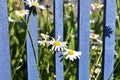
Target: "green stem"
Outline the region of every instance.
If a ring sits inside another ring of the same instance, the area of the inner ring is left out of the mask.
[[[96,66],[98,64],[102,56],[102,48],[100,52],[101,53],[98,58],[96,62]]]
[[[29,33],[27,34],[31,37],[30,38],[32,45],[33,50],[36,63],[36,65],[38,69],[38,74],[40,78],[39,66],[39,60],[38,60],[36,51],[33,38],[32,39],[32,34],[29,30],[29,28],[27,28],[27,32],[25,33]],[[27,37],[27,36],[26,35],[26,37]]]
[[[120,62],[120,60],[119,62],[116,58],[115,63],[117,62],[117,63],[114,69],[108,79],[109,80],[110,80],[110,78],[118,66]]]
[[[68,66],[64,73],[65,76],[69,70],[70,64],[70,59],[68,65]]]
[[[34,44],[34,39],[33,41],[32,35],[30,31],[28,31],[28,35],[29,34],[32,45],[33,50],[36,62],[37,65],[38,63],[36,51]]]
[[[120,22],[119,18],[117,19],[118,23],[118,28],[120,28]]]
[[[21,55],[21,57],[24,51],[24,48],[26,43],[28,32],[30,28],[30,23],[29,23],[31,18],[33,17],[30,15],[30,19],[29,17],[28,23],[23,19],[27,26],[26,33],[25,32],[25,37],[22,48],[21,51],[22,49]]]
[[[99,80],[97,79],[99,76],[101,71],[100,71],[95,78],[95,80]]]
[[[21,59],[23,54],[25,45],[27,38],[28,32],[30,28],[30,24],[29,23],[31,18],[31,14],[30,17],[28,21],[28,24],[25,20],[25,19],[22,18],[23,20],[26,24],[28,26],[26,30],[25,37],[22,48],[21,47],[21,51],[22,51],[20,55],[20,59]],[[20,63],[19,61],[16,66],[15,72],[14,70],[12,76],[13,78],[15,74],[17,69],[17,65],[18,67]],[[13,25],[15,25],[14,23]]]
[[[98,64],[101,58],[102,54],[103,53],[101,53],[98,58],[96,62],[96,66]]]
[[[14,27],[16,22],[14,22],[12,26],[13,27]]]
[[[102,51],[101,49],[101,53],[96,62],[96,66],[98,64],[102,56]],[[95,78],[95,80],[97,80],[97,79],[99,76],[101,71],[100,71]]]

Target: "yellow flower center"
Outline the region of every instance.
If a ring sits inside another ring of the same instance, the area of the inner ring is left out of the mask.
[[[46,43],[46,40],[44,40],[42,44],[43,44],[44,47]]]
[[[55,40],[54,45],[59,46],[61,45],[61,42],[57,41],[56,42]]]
[[[97,39],[96,38],[92,38],[92,42],[93,41],[97,42]]]
[[[90,72],[91,73],[93,74],[94,73],[94,69],[91,69]]]
[[[97,41],[97,39],[99,36],[100,35],[95,34],[91,36],[93,37],[91,38],[93,41]]]
[[[95,3],[94,5],[96,8],[100,7],[100,4],[99,3]]]
[[[70,55],[73,55],[75,53],[73,52],[75,51],[72,50],[68,51],[69,56]]]
[[[23,10],[18,12],[20,13],[18,14],[24,14],[26,12]]]
[[[94,34],[93,37],[96,38],[100,35]]]
[[[38,5],[38,3],[32,2],[31,5],[37,7]]]

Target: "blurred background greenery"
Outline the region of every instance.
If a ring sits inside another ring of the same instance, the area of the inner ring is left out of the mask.
[[[12,79],[15,80],[27,80],[27,70],[26,51],[26,47],[24,46],[23,45],[25,38],[25,23],[23,20],[23,19],[16,17],[15,13],[13,12],[16,10],[20,10],[24,8],[24,1],[22,0],[8,0],[9,19],[9,24],[10,44],[10,51],[11,57],[12,75]],[[95,39],[91,38],[90,53],[90,76],[90,80],[101,80],[101,69],[102,55],[101,57],[102,51],[102,44],[96,42],[96,40],[101,41],[102,41],[103,27],[103,11],[104,7],[94,11],[91,10],[90,17],[90,29],[91,27],[90,34],[93,35],[98,35],[98,37],[95,41]],[[65,0],[64,3],[64,41],[66,41],[69,43],[68,46],[71,49],[77,50],[77,28],[78,30],[77,23],[77,0]],[[37,11],[39,15],[37,15],[38,21],[38,35],[41,33],[43,33],[50,36],[54,36],[53,29],[54,31],[53,22],[53,1],[51,0],[39,0],[39,3],[45,6],[46,8],[46,10],[37,9]],[[54,68],[54,56],[53,52],[49,51],[49,49],[48,48],[43,46],[39,46],[39,65],[40,63],[39,69],[41,78],[39,79],[44,80],[53,80],[55,79]],[[115,80],[119,80],[120,78],[120,53],[120,8],[120,0],[117,0],[117,4],[116,9],[117,7],[116,16],[116,34],[115,53],[115,59],[114,72],[113,70]],[[64,60],[64,74],[65,80],[77,80],[76,73],[77,75],[77,60],[73,61],[75,62],[68,60]],[[95,1],[91,0],[91,4],[95,3],[93,2]],[[99,3],[101,3],[100,0],[96,2],[98,2]],[[24,50],[21,48],[24,47]],[[11,18],[13,21],[10,20]],[[23,50],[23,54],[22,52]]]

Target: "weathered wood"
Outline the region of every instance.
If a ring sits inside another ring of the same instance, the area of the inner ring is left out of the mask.
[[[115,48],[114,50],[115,42],[115,26],[116,22],[115,24],[116,16],[116,0],[104,0],[104,26],[103,41],[103,73],[102,71],[103,80],[108,80],[108,79],[110,76],[110,75],[114,69],[114,54]],[[111,78],[110,80],[113,78],[111,77]]]
[[[61,38],[62,36],[61,41],[63,41],[63,0],[54,0],[54,19],[55,33],[55,38],[56,40],[58,36],[61,36]],[[62,57],[59,56],[61,56],[61,52],[56,52],[55,55],[55,68],[56,80],[64,80],[63,76],[64,77],[63,61],[61,61]]]
[[[7,4],[7,0],[1,0],[0,3],[0,80],[11,80],[11,71],[10,56],[10,48],[9,39],[9,35],[8,20],[8,15]]]
[[[90,47],[89,41],[90,43],[89,36],[90,26],[89,21],[90,23],[90,0],[78,0],[78,48],[80,52],[81,50],[82,54],[79,60],[78,71],[78,80],[89,80],[89,45]]]

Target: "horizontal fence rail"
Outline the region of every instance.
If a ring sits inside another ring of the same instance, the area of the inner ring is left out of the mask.
[[[102,62],[102,80],[108,80],[111,74],[112,78],[111,76],[110,80],[114,78],[113,77],[112,73],[114,69],[114,58],[115,34],[115,29],[116,11],[116,0],[104,0],[104,18],[103,37],[103,43]],[[90,32],[90,0],[78,0],[78,50],[82,52],[82,55],[78,63],[78,71],[76,76],[78,77],[78,80],[89,80],[89,56],[90,38],[89,40]],[[0,80],[11,80],[11,70],[10,51],[9,36],[8,19],[7,0],[1,0],[0,7]],[[26,15],[26,20],[30,26],[30,27],[27,26],[26,30],[27,40],[26,45],[27,53],[26,51],[27,57],[27,66],[28,80],[39,80],[40,74],[38,71],[39,70],[40,71],[38,67],[39,66],[38,61],[38,42],[37,44],[38,38],[38,33],[37,26],[38,28],[37,21],[37,16],[31,13],[27,17]],[[64,8],[63,9],[64,0],[54,0],[54,35],[55,39],[57,39],[59,35],[61,37],[60,41],[63,41],[64,34],[63,33],[63,16],[64,16],[63,12]],[[55,70],[56,80],[64,80],[64,71],[63,56],[61,56],[61,52],[55,52],[55,57],[54,55],[55,61]]]

